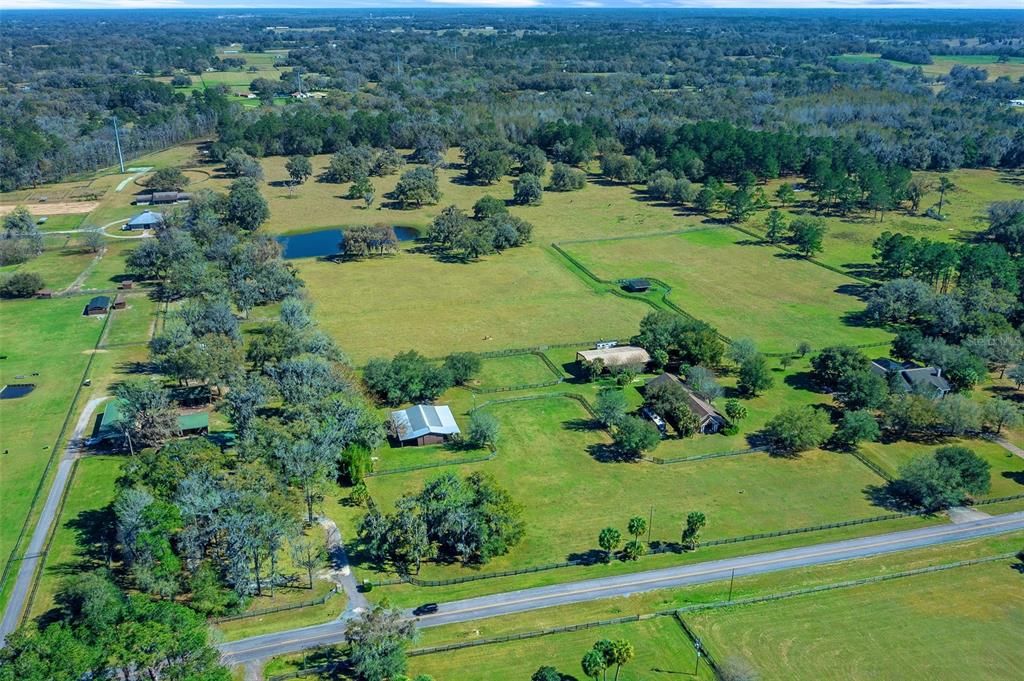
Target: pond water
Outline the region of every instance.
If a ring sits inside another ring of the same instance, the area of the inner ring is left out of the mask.
[[[342,228],[330,228],[311,232],[277,237],[276,239],[283,247],[283,259],[332,256],[342,252],[339,248],[343,232]],[[418,238],[419,234],[418,230],[408,227],[395,226],[394,230],[399,241],[412,241]]]
[[[35,386],[34,384],[10,384],[12,385],[7,385],[0,389],[0,399],[13,399],[22,397],[30,393],[34,390]]]

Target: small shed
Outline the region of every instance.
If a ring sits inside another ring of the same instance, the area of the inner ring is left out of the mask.
[[[134,288],[134,280],[128,279],[120,282],[117,288],[124,290],[130,290]]]
[[[635,279],[630,279],[626,280],[622,283],[622,287],[625,291],[633,293],[640,293],[648,291],[651,287],[651,283],[649,280],[641,278],[637,278]]]
[[[123,294],[118,294],[115,298],[113,303],[112,308],[116,310],[121,310],[126,309],[126,299]]]
[[[51,289],[44,289],[36,292],[36,297],[42,299],[49,299],[53,297],[54,293]]]
[[[125,231],[140,229],[144,229],[156,228],[162,226],[164,222],[163,214],[159,212],[149,211],[145,211],[130,219],[122,228]]]
[[[83,314],[87,316],[91,316],[107,314],[111,305],[111,299],[107,296],[96,296],[89,301],[84,310]]]
[[[583,364],[591,364],[600,359],[606,368],[622,366],[645,366],[651,359],[647,351],[641,347],[625,345],[581,351],[577,352],[577,361]]]
[[[411,445],[418,446],[443,443],[453,436],[461,432],[449,407],[444,405],[437,406],[431,405],[416,405],[403,410],[391,412],[391,425],[394,436],[403,445]]]

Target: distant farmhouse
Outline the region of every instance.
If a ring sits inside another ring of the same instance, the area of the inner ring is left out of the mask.
[[[131,218],[122,228],[123,231],[130,231],[140,229],[142,230],[162,227],[164,223],[163,213],[151,211],[146,211]]]
[[[621,346],[599,347],[595,349],[577,352],[577,361],[582,365],[591,365],[599,359],[605,368],[610,368],[626,366],[635,366],[642,367],[649,363],[651,359],[647,351],[639,346]]]
[[[182,202],[190,201],[192,197],[190,193],[171,191],[165,192],[158,192],[138,194],[134,201],[135,205],[148,205],[171,204]]]
[[[663,373],[645,383],[645,390],[661,385],[672,384],[679,386],[685,393],[687,397],[687,406],[698,418],[699,425],[697,430],[702,434],[715,434],[727,425],[727,421],[713,406],[696,395],[675,375],[668,373]]]
[[[947,380],[941,375],[941,370],[935,367],[922,367],[909,362],[901,363],[888,358],[880,358],[872,361],[870,370],[890,382],[894,381],[906,391],[927,396],[932,399],[940,399],[950,392],[951,387]]]
[[[391,412],[391,425],[394,436],[403,445],[419,446],[442,443],[461,432],[449,407],[443,405],[439,406],[429,405],[416,405],[403,410]]]

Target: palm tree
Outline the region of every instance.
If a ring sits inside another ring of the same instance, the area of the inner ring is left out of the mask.
[[[616,669],[614,681],[618,681],[619,673],[622,666],[632,660],[635,655],[635,650],[633,646],[628,640],[623,639],[615,641],[612,645],[612,652],[613,660],[616,665]]]
[[[940,200],[938,206],[938,213],[941,218],[945,193],[956,191],[956,185],[946,176],[941,176],[938,181],[937,188],[940,194]]]
[[[599,651],[592,649],[585,654],[581,661],[581,666],[584,674],[589,678],[596,680],[600,677],[601,673],[606,669],[604,658]]]

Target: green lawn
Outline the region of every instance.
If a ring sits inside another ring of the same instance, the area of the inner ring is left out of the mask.
[[[82,296],[62,299],[3,301],[0,305],[0,359],[0,385],[25,382],[37,384],[35,390],[23,398],[0,401],[0,421],[3,425],[0,439],[0,495],[0,559],[6,560],[18,535],[66,414],[103,325],[103,318],[81,316],[85,300]]]
[[[65,504],[55,526],[51,548],[42,570],[39,587],[31,612],[32,617],[41,615],[54,606],[53,597],[64,579],[76,573],[99,568],[105,565],[106,548],[105,539],[113,529],[113,512],[107,507],[115,498],[114,483],[119,475],[124,458],[116,456],[87,456],[79,461],[75,474],[67,491]]]
[[[113,346],[132,343],[143,344],[149,341],[151,337],[157,305],[143,292],[126,297],[127,305],[125,310],[114,310],[110,326],[104,345]]]
[[[648,516],[654,506],[652,540],[676,542],[687,511],[702,510],[708,515],[707,540],[877,515],[880,511],[864,499],[863,488],[881,481],[851,456],[818,451],[789,459],[756,454],[669,466],[641,463],[606,462],[607,436],[590,428],[588,415],[576,401],[556,396],[540,399],[488,406],[501,425],[498,457],[489,462],[459,467],[456,472],[463,475],[475,470],[490,473],[525,506],[526,535],[522,543],[505,556],[494,559],[483,570],[488,572],[566,560],[594,549],[598,532],[606,526],[624,527],[630,515]],[[376,502],[388,509],[401,494],[419,489],[423,483],[447,469],[439,469],[372,478],[367,483]],[[425,578],[440,578],[473,573],[470,569],[429,565],[421,571]]]
[[[1024,665],[1024,646],[1020,637],[1024,627],[1024,591],[1021,587],[1021,574],[1007,560],[785,600],[691,615],[687,619],[719,660],[735,654],[754,664],[763,680],[894,679],[905,681],[940,679],[1013,679]]]
[[[593,291],[538,246],[526,246],[468,264],[442,263],[427,255],[404,250],[396,256],[340,263],[310,259],[295,260],[323,327],[359,365],[374,356],[390,356],[410,348],[436,358],[456,350],[481,351],[628,336],[634,333],[648,308],[641,304]]]
[[[570,244],[563,247],[600,277],[611,280],[642,276],[655,276],[673,287],[669,298],[686,311],[710,323],[728,337],[751,337],[766,351],[789,351],[806,339],[816,348],[839,343],[855,344],[886,341],[890,335],[880,330],[858,326],[855,318],[865,305],[857,295],[864,288],[855,281],[767,246],[752,243],[750,238],[735,230],[722,228],[693,231],[685,234],[637,239]]]
[[[532,354],[523,354],[503,357],[489,358],[483,360],[480,373],[475,377],[474,385],[482,389],[489,389],[543,383],[559,379],[543,361],[539,356]]]
[[[678,623],[669,616],[639,622],[613,625],[519,641],[483,646],[410,658],[409,669],[412,674],[431,674],[434,678],[452,681],[522,681],[543,665],[553,666],[562,674],[584,679],[580,666],[581,657],[599,639],[626,639],[635,646],[635,658],[621,670],[619,681],[685,678],[714,679],[706,664],[701,664],[698,676],[694,677],[695,655],[692,645]]]
[[[990,464],[992,484],[990,493],[984,496],[998,497],[1024,493],[1024,460],[1008,452],[997,444],[986,440],[951,440],[949,442],[936,444],[924,444],[902,441],[889,444],[873,443],[863,443],[860,447],[862,453],[891,475],[897,478],[900,467],[915,457],[932,453],[941,446],[958,445],[969,447]]]

